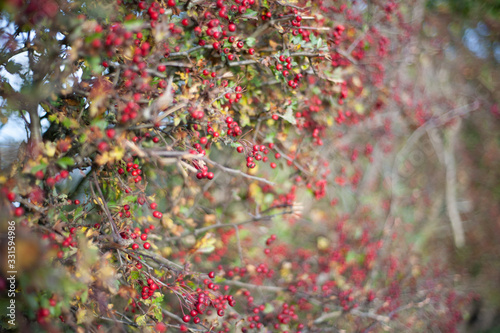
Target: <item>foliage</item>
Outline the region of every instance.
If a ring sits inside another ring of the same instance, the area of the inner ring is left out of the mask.
[[[1,66],[24,82],[18,92],[5,77],[2,81],[3,118],[12,114],[29,119],[29,141],[21,146],[18,158],[2,176],[3,198],[18,226],[19,285],[18,306],[20,328],[35,331],[104,331],[115,326],[132,331],[252,332],[258,331],[329,332],[336,330],[371,332],[386,330],[453,331],[462,318],[461,307],[466,301],[437,261],[424,262],[410,247],[393,211],[394,184],[387,186],[370,167],[391,152],[394,133],[388,115],[392,104],[402,105],[402,116],[415,127],[424,126],[431,117],[424,107],[407,101],[403,86],[393,87],[400,56],[414,30],[409,17],[413,4],[401,5],[393,1],[372,1],[367,7],[350,1],[161,1],[5,1],[3,17],[16,28],[12,33],[4,28]],[[26,54],[27,65],[12,59],[19,54]],[[375,185],[383,191],[370,192]]]

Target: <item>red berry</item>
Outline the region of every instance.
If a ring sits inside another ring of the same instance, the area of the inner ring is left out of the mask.
[[[146,249],[146,250],[150,248],[151,244],[150,246],[150,243],[147,242],[143,244],[144,249]]]
[[[215,277],[215,273],[216,272],[212,271],[211,272],[210,271],[208,275],[209,277],[210,278],[214,278]]]
[[[176,6],[176,1],[174,0],[168,0],[167,4],[169,7],[173,7]]]
[[[116,133],[115,129],[111,128],[107,130],[106,133],[106,134],[108,138],[113,139],[116,134]]]
[[[15,200],[15,193],[11,192],[10,191],[7,195],[7,199],[12,202],[13,201]]]
[[[77,205],[81,204],[80,203],[80,200],[76,199],[75,201],[74,199],[74,204]]]
[[[192,319],[191,318],[189,315],[184,315],[186,316],[183,316],[182,320],[187,323],[188,322]]]
[[[17,207],[14,211],[14,215],[18,217],[22,216],[23,214],[24,216],[24,209],[21,207]]]

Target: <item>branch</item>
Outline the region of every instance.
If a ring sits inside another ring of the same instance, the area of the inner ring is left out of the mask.
[[[242,170],[237,170],[226,167],[205,157],[200,158],[200,159],[208,163],[213,165],[222,170],[228,173],[230,173],[243,176],[243,177],[259,181],[267,184],[275,187],[275,183],[267,180],[267,179],[255,176],[250,175],[241,171]]]
[[[196,236],[207,231],[214,229],[230,227],[236,228],[242,225],[260,221],[271,221],[274,217],[282,215],[292,214],[294,212],[289,210],[270,215],[260,216],[255,216],[248,220],[242,222],[234,223],[216,224],[204,227],[188,232],[176,237],[171,237],[166,240],[171,241],[179,240],[186,237],[190,235],[194,235]]]
[[[117,319],[110,318],[103,316],[95,315],[100,319],[110,321],[117,323],[121,323],[126,325],[134,327],[138,327],[138,325],[136,323],[132,322],[128,322]]]
[[[231,67],[247,65],[254,64],[260,64],[260,59],[246,59],[248,60],[244,60],[233,62],[229,62],[229,66]],[[322,53],[308,52],[297,52],[295,53],[290,54],[291,57],[299,56],[310,57],[323,57],[327,55]],[[354,58],[353,61],[355,61]]]
[[[203,49],[213,49],[213,46],[211,45],[207,45],[203,46],[196,46],[192,48],[185,51],[170,53],[169,58],[171,57],[175,57],[180,56],[189,57],[189,54],[198,50]]]
[[[228,173],[239,175],[243,176],[243,177],[255,180],[274,186],[276,184],[264,178],[259,177],[250,175],[239,170],[232,169],[221,164],[217,162],[213,161],[206,157],[199,155],[191,154],[187,152],[179,151],[159,151],[149,150],[147,151],[154,154],[154,155],[166,157],[173,157],[186,159],[193,160],[200,160],[212,165]],[[143,157],[147,154],[138,147],[128,141],[127,145],[132,148],[133,146],[135,151],[141,151],[141,155],[140,153],[139,156]],[[168,163],[173,163],[173,161],[163,159],[159,162]],[[191,171],[195,171],[197,169],[190,168]],[[185,166],[189,168],[186,164]]]
[[[21,48],[11,52],[12,53],[5,54],[0,57],[0,64],[5,64],[8,60],[17,55],[21,53],[25,52],[29,50],[29,46],[25,46]]]
[[[221,284],[228,285],[254,290],[258,290],[272,292],[282,292],[287,290],[286,288],[273,286],[258,285],[247,283],[242,282],[234,280],[226,280],[219,283]]]
[[[90,184],[90,188],[92,193],[94,197],[96,197],[101,200],[96,200],[106,214],[112,228],[112,232],[114,241],[120,244],[121,244],[123,239],[119,236],[118,229],[108,208],[105,202],[105,198],[100,188],[95,170],[93,170],[93,180],[98,190],[99,194],[97,197],[93,189],[92,184]]]
[[[449,144],[444,151],[444,158],[446,174],[446,203],[448,215],[450,219],[455,245],[458,249],[465,245],[465,238],[463,226],[457,206],[456,195],[456,163],[453,151],[454,140],[458,132],[459,125],[455,125],[452,131]]]
[[[185,324],[185,322],[178,316],[173,313],[170,312],[162,308],[162,313],[167,316],[177,321],[182,324]]]

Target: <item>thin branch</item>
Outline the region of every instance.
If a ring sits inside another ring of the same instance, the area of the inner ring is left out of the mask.
[[[27,46],[25,46],[21,48],[11,52],[7,54],[2,55],[0,59],[0,64],[3,64],[13,57],[21,53],[28,51],[29,47]]]
[[[192,48],[185,51],[170,53],[169,58],[171,57],[175,57],[180,56],[189,57],[189,54],[198,50],[203,49],[213,49],[213,46],[211,45],[207,45],[203,46],[196,46]]]
[[[240,235],[239,234],[239,230],[237,226],[234,226],[236,238],[237,245],[239,257],[240,257],[240,264],[243,265],[243,253],[241,245]]]
[[[457,133],[458,133],[459,125],[455,125],[451,130],[450,141],[444,152],[444,157],[446,173],[446,203],[448,215],[451,223],[455,245],[458,249],[465,245],[465,238],[463,226],[457,206],[456,193],[457,192],[456,185],[456,163],[453,151],[453,147]]]
[[[271,292],[282,292],[287,290],[286,288],[273,286],[258,285],[247,283],[242,282],[234,280],[225,280],[219,283],[226,285],[239,287],[254,290],[266,291]]]
[[[117,323],[122,323],[122,324],[134,327],[139,327],[136,323],[132,322],[123,321],[115,318],[110,318],[103,316],[95,315],[100,319],[110,321]]]
[[[178,316],[173,313],[170,312],[162,308],[162,313],[167,316],[177,321],[182,324],[185,324],[185,322]]]
[[[119,243],[120,244],[121,244],[118,229],[108,208],[105,202],[105,198],[99,185],[97,176],[95,170],[93,170],[93,181],[99,193],[99,196],[96,196],[96,195],[91,184],[90,188],[92,193],[92,195],[96,198],[101,200],[96,200],[103,210],[107,216],[109,221],[112,228],[112,232],[114,241]]]
[[[236,223],[215,224],[201,228],[193,230],[192,232],[187,232],[179,236],[166,239],[169,241],[179,240],[186,237],[190,235],[194,235],[196,236],[207,231],[220,228],[232,227],[234,228],[243,225],[255,222],[264,221],[271,221],[274,217],[282,215],[292,214],[294,212],[289,210],[270,215],[259,216],[255,216],[248,220],[242,222]]]

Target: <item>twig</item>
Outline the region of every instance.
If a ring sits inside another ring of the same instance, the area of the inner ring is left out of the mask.
[[[130,326],[135,327],[139,327],[136,323],[132,322],[128,322],[117,319],[110,318],[103,316],[95,315],[100,319],[110,321],[117,323],[121,323]]]
[[[185,324],[183,320],[178,316],[173,313],[170,312],[162,308],[162,313],[167,316],[177,321],[182,324]]]
[[[254,290],[258,290],[272,292],[282,292],[287,290],[286,288],[273,286],[258,285],[247,283],[242,282],[234,280],[226,280],[219,283],[221,283],[221,284],[239,287]]]
[[[166,240],[170,241],[179,240],[186,237],[190,235],[194,235],[196,236],[207,231],[214,229],[229,227],[234,227],[232,228],[238,227],[242,225],[260,221],[271,221],[274,217],[282,215],[292,214],[294,212],[287,210],[276,214],[260,216],[256,216],[251,219],[242,222],[234,223],[216,224],[193,230],[192,232],[188,232],[176,237],[172,237]]]
[[[188,57],[190,53],[194,52],[201,49],[213,49],[213,46],[211,45],[206,45],[204,46],[196,46],[192,48],[185,51],[170,53],[169,58],[172,57],[181,56]]]
[[[240,257],[240,264],[243,265],[243,255],[240,238],[238,226],[234,226],[236,238],[237,245],[239,257]]]
[[[120,238],[122,237],[119,237],[118,229],[108,208],[105,202],[105,199],[103,194],[100,188],[95,171],[94,169],[93,172],[93,180],[98,190],[99,194],[97,197],[93,189],[92,185],[90,185],[90,188],[92,193],[95,198],[99,199],[101,200],[96,200],[103,210],[107,216],[112,228],[112,233],[114,241],[120,244]]]

